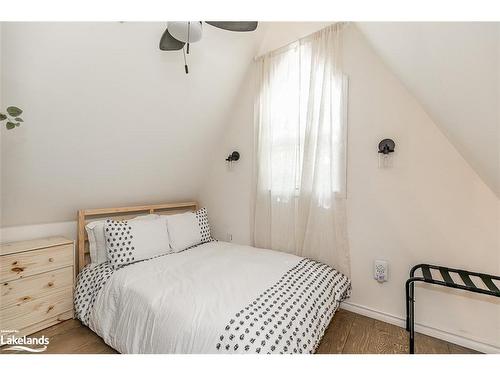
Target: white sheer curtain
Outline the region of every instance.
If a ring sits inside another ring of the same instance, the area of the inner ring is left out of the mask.
[[[335,24],[279,50],[267,54],[257,60],[259,91],[256,101],[256,132],[257,137],[256,162],[256,197],[254,231],[255,246],[280,250],[315,259],[331,265],[346,274],[350,275],[350,265],[346,226],[346,110],[346,80],[340,67],[342,24]]]

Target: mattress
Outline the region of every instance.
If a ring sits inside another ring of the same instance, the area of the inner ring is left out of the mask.
[[[106,343],[122,353],[314,353],[330,321],[342,300],[349,297],[351,288],[349,279],[333,268],[313,260],[280,252],[222,242],[212,241],[181,252],[166,255],[132,264],[115,270],[106,263],[90,265],[83,269],[78,278],[75,296],[75,308],[77,317],[103,338]]]

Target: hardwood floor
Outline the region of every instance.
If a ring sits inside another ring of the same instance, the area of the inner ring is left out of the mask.
[[[338,310],[326,331],[317,351],[318,354],[404,354],[408,353],[408,338],[406,330],[400,327],[360,315],[344,310]],[[472,354],[478,352],[441,340],[432,337],[417,333],[415,337],[415,352],[418,354]]]
[[[408,353],[408,341],[406,331],[402,328],[344,310],[339,310],[335,315],[327,330],[317,351],[318,354],[397,354]],[[45,353],[60,354],[111,354],[117,352],[105,344],[102,339],[77,320],[69,320],[39,332],[31,336],[38,337],[44,335],[51,340]],[[417,333],[415,343],[416,353],[437,354],[470,354],[478,352],[437,339]],[[2,351],[4,354],[13,352]]]

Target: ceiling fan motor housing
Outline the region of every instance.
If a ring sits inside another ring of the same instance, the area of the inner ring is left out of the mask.
[[[187,42],[192,43],[196,42],[200,40],[202,36],[202,21],[185,21],[181,22],[175,21],[177,22],[168,22],[167,28],[170,34],[176,39],[183,42]]]

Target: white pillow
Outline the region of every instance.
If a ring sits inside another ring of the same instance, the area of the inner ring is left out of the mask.
[[[210,227],[208,222],[207,211],[205,207],[195,212],[189,212],[181,214],[171,215],[166,216],[167,225],[171,249],[175,252],[181,251],[198,244],[211,241]]]
[[[104,226],[104,230],[106,242],[107,257],[113,267],[124,265],[138,261],[152,258],[170,252],[169,239],[165,224],[165,220],[125,220],[121,221],[107,220]]]
[[[96,221],[92,221],[85,226],[88,235],[90,252],[91,263],[99,264],[108,261],[107,257],[106,244],[104,232],[104,225],[107,220],[100,220]],[[128,221],[145,220],[152,220],[160,218],[160,215],[156,214],[150,214],[146,215],[139,216]]]

